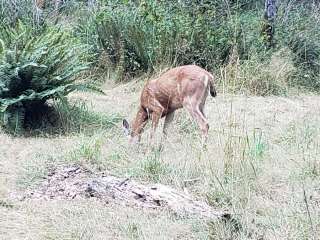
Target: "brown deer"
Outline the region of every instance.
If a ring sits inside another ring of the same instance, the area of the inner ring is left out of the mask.
[[[202,132],[202,136],[206,139],[208,134],[209,125],[203,111],[207,95],[209,90],[212,97],[216,97],[216,93],[213,75],[200,67],[193,65],[187,65],[174,68],[166,72],[156,79],[147,82],[144,87],[140,99],[140,106],[135,118],[133,121],[131,130],[128,121],[123,119],[123,126],[126,134],[130,136],[130,143],[134,143],[140,141],[142,131],[147,122],[148,118],[152,120],[152,125],[151,138],[152,140],[159,122],[160,118],[165,117],[163,132],[165,136],[167,133],[168,124],[173,120],[175,110],[185,107],[190,114],[197,123]]]

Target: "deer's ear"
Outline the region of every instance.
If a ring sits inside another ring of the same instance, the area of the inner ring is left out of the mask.
[[[124,130],[126,135],[129,135],[130,133],[130,126],[127,120],[125,119],[123,119],[123,128]]]

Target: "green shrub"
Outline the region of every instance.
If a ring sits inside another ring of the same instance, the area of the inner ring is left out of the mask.
[[[91,34],[90,42],[95,42],[101,52],[107,52],[109,67],[118,72],[119,79],[129,76],[134,76],[142,72],[152,71],[158,64],[185,64],[196,63],[205,66],[218,62],[227,55],[230,48],[230,44],[226,44],[227,38],[219,38],[220,44],[214,44],[218,39],[217,35],[226,33],[223,31],[212,31],[210,26],[207,22],[208,18],[200,16],[197,20],[185,7],[163,1],[144,1],[139,5],[130,2],[126,4],[115,3],[107,5],[100,10],[96,15],[95,24],[96,34]],[[80,29],[88,29],[88,32],[92,33],[92,22],[89,22],[86,28],[81,25]],[[221,51],[223,46],[225,46],[226,51]]]
[[[214,69],[228,62],[231,53],[236,46],[240,58],[248,58],[249,53],[257,48],[261,50],[263,46],[259,38],[259,27],[262,11],[258,11],[248,7],[249,3],[233,4],[230,10],[222,1],[209,1],[198,3],[191,1],[182,1],[180,5],[170,1],[153,1],[141,1],[139,5],[132,1],[120,1],[104,5],[96,15],[93,22],[89,22],[85,27],[81,24],[81,28],[88,29],[91,37],[90,42],[98,46],[97,50],[101,53],[102,51],[107,52],[109,67],[118,72],[121,80],[125,75],[134,76],[140,73],[154,70],[157,65],[178,65],[195,63],[210,70]],[[239,9],[247,7],[247,13],[239,14]],[[95,22],[95,33],[92,32],[94,22]]]
[[[246,87],[249,92],[255,94],[284,94],[290,86],[302,86],[311,90],[320,90],[320,53],[319,4],[312,1],[302,1],[293,3],[286,1],[279,2],[275,26],[274,44],[271,49],[266,49],[261,31],[263,26],[264,1],[246,0],[210,0],[206,1],[190,0],[173,1],[165,0],[143,0],[139,1],[129,0],[99,1],[99,7],[92,9],[82,5],[82,10],[72,14],[79,15],[74,34],[78,38],[83,42],[92,46],[90,50],[91,60],[96,62],[119,80],[129,79],[142,73],[151,72],[159,66],[170,65],[197,64],[211,71],[216,72],[233,64],[239,64],[235,67],[241,75],[241,79],[229,79],[227,83],[232,83],[233,90]],[[292,61],[295,69],[285,76],[281,72],[280,77],[272,72],[273,56],[284,49],[288,49],[291,58],[278,59],[283,62],[288,61],[290,69]]]
[[[0,59],[0,110],[1,124],[14,131],[18,131],[23,129],[25,117],[32,109],[37,108],[44,105],[48,99],[64,99],[66,95],[75,90],[86,90],[95,88],[86,83],[75,83],[76,77],[79,73],[88,68],[89,64],[85,61],[86,46],[78,43],[68,33],[53,27],[43,29],[37,34],[29,27],[19,22],[16,27],[12,28],[4,24],[0,25],[1,46]]]
[[[119,5],[107,6],[97,14],[95,22],[95,28],[98,35],[98,41],[99,45],[107,54],[110,65],[109,67],[116,71],[120,80],[124,78],[126,74],[130,76],[133,76],[140,72],[145,72],[153,68],[156,57],[156,49],[158,48],[156,45],[156,37],[154,31],[151,27],[143,18],[140,14],[139,9],[133,6],[130,7]]]

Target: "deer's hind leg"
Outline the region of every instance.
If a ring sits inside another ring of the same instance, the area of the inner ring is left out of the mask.
[[[204,110],[206,99],[208,95],[208,92],[209,91],[205,90],[202,97],[200,97],[201,101],[199,103],[199,109],[203,116],[206,118],[206,116],[204,112]]]
[[[184,108],[186,108],[189,113],[192,117],[197,123],[202,133],[203,141],[203,143],[205,143],[208,135],[209,125],[207,120],[203,113],[203,106],[201,103],[203,102],[198,101],[198,98],[194,97],[188,97],[190,98],[186,98],[183,104]]]

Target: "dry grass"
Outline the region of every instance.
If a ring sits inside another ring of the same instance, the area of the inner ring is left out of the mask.
[[[272,97],[247,97],[222,94],[215,99],[208,99],[206,110],[211,127],[207,150],[201,149],[201,142],[197,127],[183,110],[178,111],[163,150],[147,152],[148,147],[148,130],[143,137],[142,144],[137,147],[128,146],[120,125],[108,130],[99,127],[89,135],[85,132],[45,137],[12,138],[0,132],[0,239],[317,239],[320,234],[320,109],[318,96]],[[227,223],[213,223],[192,219],[176,218],[169,213],[150,210],[138,210],[112,203],[103,203],[92,200],[82,201],[50,201],[44,202],[33,200],[22,202],[12,199],[11,195],[14,191],[27,187],[35,187],[51,166],[75,163],[81,163],[96,171],[105,171],[115,175],[132,177],[142,181],[166,183],[193,193],[198,199],[204,199],[213,205],[235,212],[235,220]],[[115,113],[130,118],[134,116],[142,83],[129,83],[106,91],[107,96],[97,96],[93,94],[74,94],[71,99],[81,99],[91,103],[94,111],[104,113]]]
[[[243,60],[240,61],[236,51],[234,51],[228,64],[224,67],[220,67],[220,72],[217,76],[219,82],[221,82],[222,92],[245,93],[252,95],[268,96],[269,95],[286,95],[293,90],[292,88],[294,76],[298,74],[298,70],[294,65],[294,57],[292,51],[287,48],[282,48],[275,52],[270,56],[258,54],[251,54],[249,59]]]

